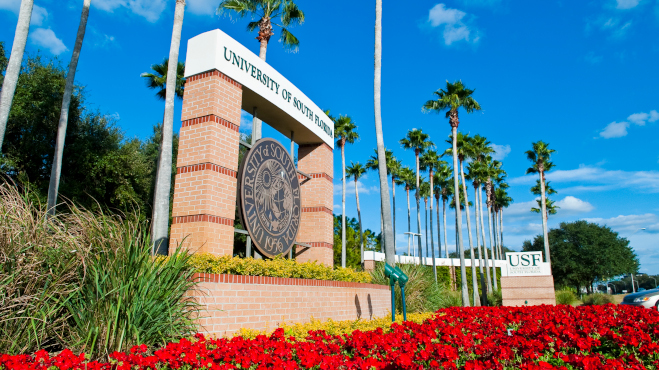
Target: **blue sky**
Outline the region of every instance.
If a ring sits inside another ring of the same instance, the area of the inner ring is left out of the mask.
[[[461,116],[460,131],[484,135],[494,144],[508,174],[514,205],[504,212],[505,243],[514,249],[541,231],[539,215],[528,212],[535,199],[528,189],[536,180],[523,174],[528,165],[524,154],[533,141],[545,140],[555,149],[556,170],[547,176],[559,193],[554,198],[562,209],[549,219],[550,228],[563,221],[586,219],[610,226],[631,241],[641,260],[641,272],[659,273],[659,247],[656,242],[659,231],[659,112],[657,58],[659,54],[659,0],[545,1],[480,0],[430,1],[413,1],[398,9],[385,1],[383,27],[383,119],[386,145],[407,165],[414,165],[414,153],[403,151],[398,142],[410,128],[422,128],[443,151],[450,128],[443,115],[423,114],[420,106],[448,80],[462,79],[483,107],[483,112]],[[302,42],[298,53],[286,52],[274,37],[269,46],[267,61],[320,106],[337,114],[349,114],[359,126],[360,142],[347,147],[347,161],[366,161],[375,146],[372,92],[374,2],[337,0],[330,2],[297,0],[306,15],[306,23],[291,30]],[[94,0],[77,76],[78,83],[87,87],[90,106],[116,118],[128,137],[146,138],[161,118],[164,104],[157,100],[138,75],[168,54],[175,2],[162,0]],[[69,61],[82,4],[82,0],[37,0],[27,50],[59,57],[64,65]],[[218,0],[188,0],[180,59],[185,59],[186,39],[218,27],[258,54],[256,35],[245,32],[246,21],[215,16]],[[379,229],[377,178],[373,172],[359,183],[365,227]],[[10,50],[20,0],[0,0],[0,38]],[[406,205],[403,188],[397,188],[398,251],[406,250]],[[340,205],[340,158],[337,151],[335,166],[335,205]],[[348,184],[347,215],[356,216],[353,182]],[[177,101],[177,130],[180,125],[180,105]],[[448,241],[452,250],[454,232],[451,228]],[[270,128],[265,135],[282,138]]]

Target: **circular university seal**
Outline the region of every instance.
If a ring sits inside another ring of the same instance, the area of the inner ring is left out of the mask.
[[[285,148],[278,142],[268,137],[257,141],[250,150],[246,153],[239,170],[239,183],[238,192],[240,215],[243,225],[250,235],[252,242],[262,254],[270,258],[283,253],[287,253],[294,243],[299,230],[301,211],[300,185],[294,164]]]

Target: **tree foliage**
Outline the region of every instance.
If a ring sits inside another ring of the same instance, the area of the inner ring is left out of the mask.
[[[141,214],[150,215],[161,134],[160,126],[156,125],[150,138],[144,141],[134,138],[126,138],[124,134],[116,125],[116,119],[91,108],[86,103],[86,93],[83,87],[76,86],[71,100],[62,167],[62,174],[59,192],[62,197],[90,209],[107,208],[122,211],[130,211],[136,208],[142,209]],[[57,60],[49,60],[37,55],[27,58],[22,67],[9,119],[2,153],[0,157],[0,173],[17,183],[26,186],[45,199],[48,188],[62,98],[64,91],[66,72]],[[174,164],[178,143],[178,135],[174,136]]]
[[[346,267],[361,269],[360,243],[359,232],[359,224],[357,218],[350,218],[346,217]],[[341,266],[341,232],[342,228],[340,215],[334,215],[334,266]],[[364,251],[380,251],[380,243],[381,235],[376,233],[369,229],[363,230],[364,242]]]
[[[607,226],[602,226],[582,220],[569,223],[561,223],[559,229],[550,229],[549,234],[549,244],[552,255],[551,264],[556,286],[590,287],[593,282],[612,278],[624,274],[637,272],[639,265],[639,261],[628,240],[619,236]],[[523,245],[523,251],[544,251],[544,241],[542,235],[537,235],[533,242],[525,241]]]

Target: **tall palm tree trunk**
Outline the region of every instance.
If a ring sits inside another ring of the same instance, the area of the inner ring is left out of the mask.
[[[152,250],[153,254],[167,254],[168,244],[169,211],[171,183],[173,122],[174,118],[174,105],[177,73],[167,73],[165,115],[162,133],[163,137],[158,166],[158,178],[156,179],[155,198],[152,223],[154,245]],[[174,23],[170,48],[168,71],[177,71],[180,42],[186,2],[182,0],[176,0]]]
[[[501,243],[503,249],[503,213],[503,208],[499,211],[500,225]],[[504,260],[505,259],[505,255],[503,255]],[[503,250],[502,251],[503,253]]]
[[[503,253],[503,237],[501,217],[501,210],[500,208],[497,212],[498,231],[499,233],[499,254],[502,260],[506,258],[505,257]]]
[[[434,201],[433,192],[433,171],[431,166],[429,170],[430,186],[430,236],[432,255],[433,271],[436,284],[437,282],[437,275],[435,255],[434,241],[433,230],[433,205]]]
[[[441,242],[441,219],[440,215],[439,198],[439,194],[437,194],[436,201],[437,205],[436,209],[437,223],[437,233],[438,239],[437,237],[438,243],[438,258],[441,258],[442,243]]]
[[[447,227],[446,206],[446,199],[442,199],[442,203],[443,205],[442,209],[443,219],[444,242],[445,250],[445,258],[449,258],[448,246],[447,237]]]
[[[480,237],[480,233],[481,227],[479,220],[479,207],[478,205],[480,201],[478,191],[478,189],[475,185],[474,189],[475,195],[474,204],[476,224],[476,243],[478,247],[479,261],[479,268],[481,276],[485,275],[484,274],[484,270],[483,247],[485,243],[484,238],[479,241]]]
[[[396,253],[396,206],[395,197],[396,197],[395,190],[395,175],[394,177],[392,173],[392,211],[393,219],[392,223],[394,239],[393,241],[394,243],[394,253]]]
[[[58,127],[54,156],[51,171],[50,181],[48,190],[47,211],[50,216],[55,214],[58,195],[58,190],[61,173],[62,160],[67,128],[69,108],[72,95],[75,76],[80,53],[85,35],[91,0],[84,0],[80,22],[66,80]]]
[[[342,166],[342,223],[341,244],[341,265],[344,269],[346,266],[346,229],[345,210],[346,190],[345,167],[345,140],[342,140],[341,150]]]
[[[480,306],[480,299],[478,289],[478,280],[476,271],[475,256],[475,250],[474,245],[472,240],[471,223],[469,206],[468,195],[466,187],[466,183],[465,178],[463,167],[463,161],[460,161],[460,171],[462,183],[462,189],[465,200],[465,206],[467,223],[469,246],[470,244],[471,254],[470,258],[471,262],[472,283],[474,306]]]
[[[447,232],[447,228],[446,205],[446,200],[442,196],[443,210],[442,209],[443,217],[443,224],[444,238],[445,254],[445,258],[449,259]],[[455,267],[453,264],[453,259],[450,259],[450,270],[451,284],[451,288],[454,292],[456,290]]]
[[[389,200],[389,193],[387,184],[388,176],[387,178],[386,158],[383,135],[381,111],[381,79],[382,57],[382,0],[376,0],[375,44],[374,63],[374,107],[378,162],[380,181],[380,192],[383,217],[385,217],[384,228],[384,238],[386,261],[389,265],[394,266],[395,262],[394,236],[392,231],[391,208]]]
[[[424,198],[425,208],[425,233],[426,257],[426,259],[429,254],[428,245],[428,203],[427,198]],[[425,266],[425,260],[421,260],[421,264]]]
[[[496,262],[495,264],[496,259],[494,243],[493,238],[493,226],[491,220],[492,220],[490,202],[491,204],[491,195],[490,191],[491,187],[491,183],[488,181],[486,188],[486,194],[487,200],[486,207],[488,211],[488,229],[490,242],[492,262],[492,267],[493,271],[492,278],[493,289],[498,291],[497,284],[496,275],[497,277],[496,268]]]
[[[540,170],[539,172],[541,189],[541,204],[542,208],[541,212],[542,216],[543,236],[544,247],[545,251],[545,262],[550,263],[550,253],[548,237],[547,222],[546,199],[545,186],[544,171]]]
[[[491,270],[490,266],[494,266],[493,262],[490,258],[485,237],[485,229],[482,204],[482,186],[480,183],[478,190],[479,196],[479,202],[478,204],[480,216],[481,233],[485,255],[486,267],[486,271],[488,283],[488,290],[493,292],[493,286],[491,276]]]
[[[415,151],[416,165],[416,189],[415,196],[416,200],[417,216],[417,229],[418,229],[417,233],[418,243],[419,261],[422,261],[423,257],[422,241],[421,236],[421,226],[420,203],[420,185],[419,162],[419,151],[417,150]]]
[[[499,253],[499,249],[498,247],[499,243],[498,238],[498,226],[496,220],[496,210],[494,207],[490,207],[492,208],[492,219],[491,221],[493,225],[494,240],[495,244],[494,246],[495,248],[495,253],[496,259],[501,259],[501,257]]]
[[[456,228],[457,238],[456,238],[461,266],[461,284],[462,302],[464,307],[469,307],[470,305],[467,282],[466,270],[464,252],[462,230],[462,219],[460,206],[459,193],[460,189],[459,182],[457,148],[457,124],[452,124],[452,143],[454,182],[454,187],[455,193],[454,193],[456,220]]]
[[[272,33],[272,25],[269,19],[265,18],[261,20],[260,25],[259,37],[256,38],[260,40],[260,45],[259,56],[261,60],[266,61],[267,48],[269,40],[269,36],[266,36]],[[252,125],[252,145],[258,140],[262,138],[262,122],[257,116],[256,112],[256,108],[254,108],[253,120]]]
[[[411,236],[411,213],[410,194],[409,187],[406,187],[407,197],[407,207],[408,213],[407,211],[408,225],[408,248],[407,255],[410,256],[411,254],[411,242],[410,244]]]
[[[0,154],[1,151],[7,124],[20,71],[30,25],[33,6],[33,0],[22,0],[21,4],[11,53],[6,70],[4,79],[0,93]]]
[[[355,191],[357,210],[358,213],[359,229],[360,242],[361,264],[363,268],[364,260],[364,244],[362,228],[362,224],[360,206],[360,205],[357,182],[358,180],[357,176],[355,176]]]

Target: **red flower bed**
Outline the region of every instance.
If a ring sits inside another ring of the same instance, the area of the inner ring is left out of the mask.
[[[439,315],[423,324],[406,323],[402,325],[394,324],[391,332],[383,333],[381,329],[370,332],[356,331],[350,335],[331,336],[321,331],[310,332],[305,342],[285,337],[281,328],[269,337],[261,336],[251,340],[240,337],[229,339],[207,339],[198,334],[194,339],[171,343],[149,355],[145,346],[134,347],[129,354],[113,353],[109,363],[89,362],[82,354],[77,356],[67,350],[51,358],[43,351],[31,355],[0,355],[0,369],[163,369],[446,369],[511,369],[655,369],[659,364],[659,313],[647,309],[622,306],[607,305],[582,307],[554,306],[482,308],[451,308],[438,311]]]

